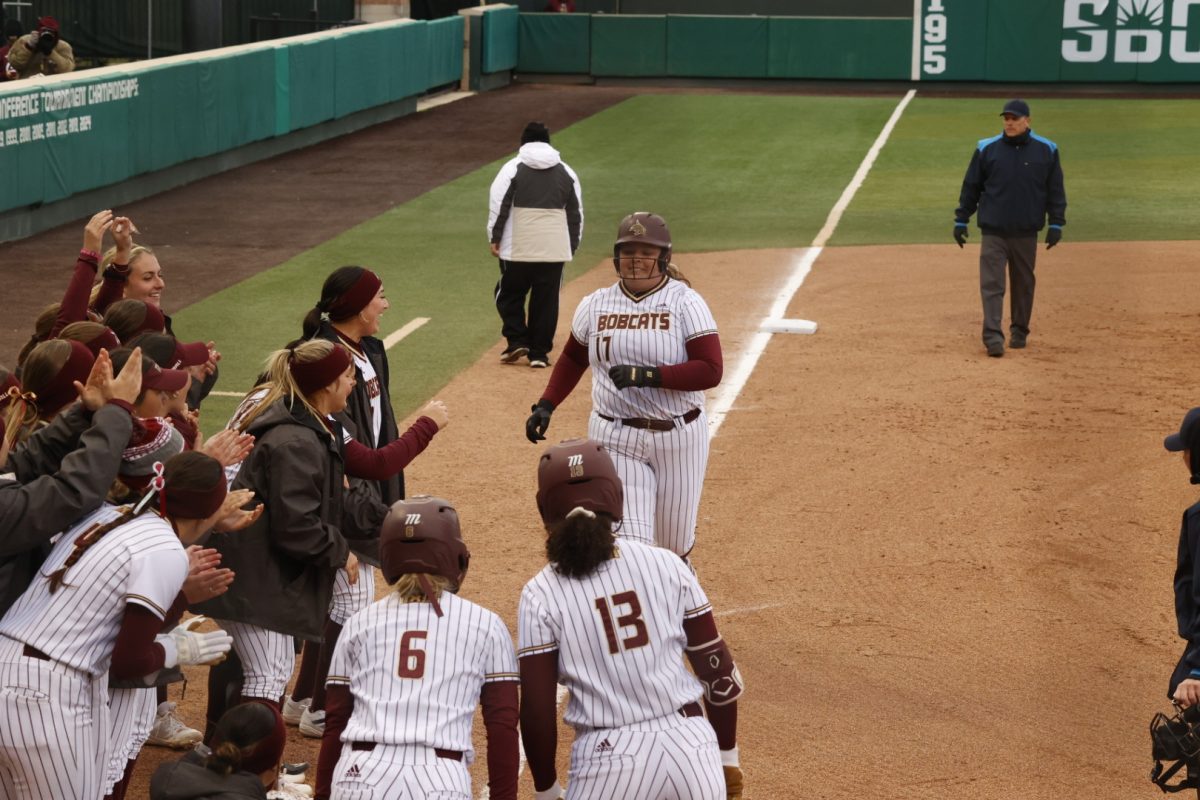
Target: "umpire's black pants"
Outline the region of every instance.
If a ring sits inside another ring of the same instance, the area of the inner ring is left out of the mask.
[[[502,321],[502,333],[511,348],[521,346],[529,348],[528,359],[548,361],[558,320],[560,292],[564,263],[520,262],[499,260],[500,278],[495,289],[495,303]],[[526,295],[530,298],[526,315]]]
[[[1006,264],[1011,279],[1010,300],[1011,315],[1010,328],[1012,338],[1022,342],[1028,335],[1035,288],[1034,270],[1037,248],[1037,232],[1009,235],[1001,235],[985,232],[982,236],[980,260],[980,283],[983,312],[982,338],[985,346],[1003,345],[1005,340],[1002,326],[1003,304],[1006,280]]]

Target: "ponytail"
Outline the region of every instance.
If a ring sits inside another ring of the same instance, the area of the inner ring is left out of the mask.
[[[244,433],[253,421],[278,400],[286,398],[291,409],[297,400],[324,426],[325,420],[299,388],[288,364],[293,358],[301,364],[316,362],[328,356],[337,345],[324,339],[316,339],[276,351],[269,356],[264,366],[264,383],[254,389],[251,393],[260,389],[263,385],[268,386],[268,392],[258,404],[236,423],[235,429]]]
[[[614,557],[616,551],[612,517],[604,512],[587,512],[571,513],[564,519],[547,525],[548,536],[546,546],[547,558],[559,574],[572,578],[587,577],[606,561]]]
[[[225,777],[239,770],[243,761],[242,751],[237,745],[229,741],[223,741],[215,748],[205,760],[204,767],[220,776]]]
[[[666,273],[670,278],[681,282],[690,287],[691,287],[691,283],[684,275],[674,263],[669,263],[666,268]]]

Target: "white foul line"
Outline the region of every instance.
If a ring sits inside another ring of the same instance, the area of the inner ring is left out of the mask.
[[[385,349],[390,349],[400,341],[425,324],[429,322],[431,318],[423,317],[416,317],[399,329],[388,335],[383,341]],[[209,391],[209,396],[240,398],[245,396],[246,392],[218,391]]]
[[[417,317],[410,321],[398,330],[388,335],[383,341],[385,349],[391,349],[393,346],[419,328],[430,321],[430,318],[424,317]]]
[[[826,243],[831,237],[845,210],[862,184],[903,112],[916,93],[915,89],[907,92],[895,109],[849,183],[829,213],[824,225],[808,248],[803,251],[787,282],[778,292],[768,314],[760,324],[760,328],[769,321],[782,318],[794,295],[803,283]],[[715,398],[712,411],[708,415],[709,439],[714,437],[749,378],[772,335],[769,331],[759,330],[751,339],[737,361],[737,366],[730,380],[722,384]]]

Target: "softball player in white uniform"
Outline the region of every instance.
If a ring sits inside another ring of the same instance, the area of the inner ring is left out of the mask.
[[[326,727],[318,768],[317,797],[369,800],[404,798],[470,799],[471,787],[467,766],[473,761],[472,720],[481,701],[488,738],[489,789],[492,800],[515,799],[518,756],[516,726],[518,673],[509,631],[497,615],[456,595],[470,560],[453,507],[438,498],[416,497],[393,504],[380,532],[381,571],[394,591],[350,618],[336,646],[327,683]]]
[[[715,626],[707,597],[687,565],[671,552],[630,539],[616,540],[612,529],[622,510],[621,486],[610,459],[597,441],[574,440],[551,447],[539,461],[538,506],[547,529],[547,564],[524,588],[519,605],[518,640],[522,680],[521,729],[538,799],[561,797],[555,769],[556,720],[555,683],[565,684],[571,697],[563,720],[576,729],[566,793],[570,800],[637,798],[641,800],[722,800],[741,796],[741,779],[736,744],[736,700],[742,689],[741,678]],[[697,674],[686,671],[681,656],[686,652]],[[710,717],[706,720],[699,701],[703,694]]]
[[[0,798],[100,798],[103,793],[109,750],[125,744],[103,741],[108,729],[107,675],[119,638],[127,629],[131,606],[145,610],[161,623],[186,578],[189,562],[180,538],[190,542],[209,529],[226,493],[220,465],[207,456],[188,452],[169,461],[164,492],[167,517],[104,505],[59,539],[41,569],[46,579],[35,581],[0,621]],[[225,633],[199,634],[178,630],[157,639],[159,653],[148,652],[150,673],[165,666],[211,660],[229,649],[230,639]],[[173,494],[170,485],[175,477],[192,495]],[[178,496],[177,515],[169,509],[172,496]],[[210,483],[212,492],[198,496],[196,485],[208,492]],[[209,513],[190,517],[198,507]]]
[[[665,221],[656,215],[638,211],[621,221],[614,250],[614,263],[621,280],[584,298],[573,315],[572,334],[526,427],[530,441],[543,440],[551,412],[567,397],[589,365],[593,367],[592,410],[587,433],[607,449],[625,486],[624,520],[618,535],[663,546],[686,558],[694,544],[698,510],[709,449],[704,391],[718,384],[724,367],[716,323],[705,301],[670,264],[671,240]]]

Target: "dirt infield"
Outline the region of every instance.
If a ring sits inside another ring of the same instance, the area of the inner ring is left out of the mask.
[[[712,445],[695,562],[748,682],[739,724],[748,798],[855,798],[880,794],[901,798],[1126,798],[1149,792],[1145,723],[1160,706],[1176,655],[1170,589],[1178,514],[1192,499],[1183,468],[1160,444],[1195,398],[1179,369],[1190,357],[1197,314],[1176,288],[1188,279],[1188,242],[1156,245],[1069,245],[1043,255],[1030,347],[999,360],[984,357],[978,335],[977,250],[927,246],[829,249],[823,252],[788,313],[820,323],[816,336],[776,335]],[[547,374],[497,363],[498,347],[440,392],[453,411],[452,424],[407,473],[415,490],[435,490],[458,502],[474,558],[464,593],[514,622],[520,587],[542,563],[533,494],[535,449],[523,439],[522,422]],[[677,260],[712,305],[722,333],[729,374],[799,254],[791,250],[677,256]],[[586,381],[553,417],[552,438],[581,434],[589,406]],[[564,309],[612,277],[602,264],[564,289]],[[203,678],[199,673],[183,705],[190,720],[200,720]],[[316,743],[293,736],[288,758],[316,759]],[[138,767],[139,784],[166,752],[149,747]]]

